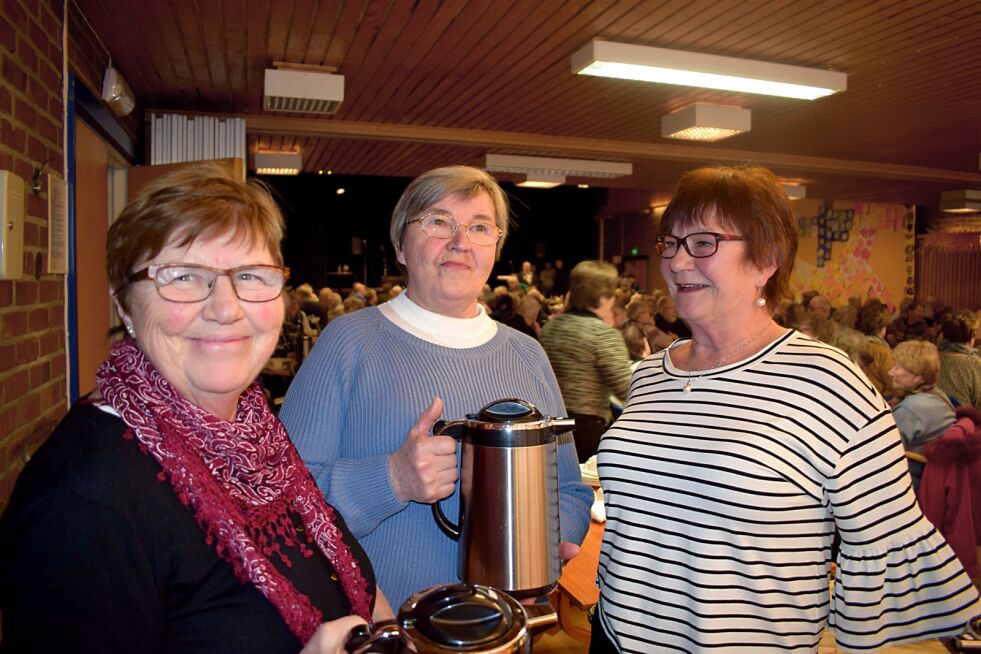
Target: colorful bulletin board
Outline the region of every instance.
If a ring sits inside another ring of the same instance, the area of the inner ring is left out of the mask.
[[[834,305],[844,304],[849,296],[858,295],[863,301],[871,297],[878,298],[893,308],[905,297],[914,295],[915,206],[839,201],[805,200],[795,201],[800,240],[796,263],[791,285],[797,296],[808,289],[817,289],[829,298]]]

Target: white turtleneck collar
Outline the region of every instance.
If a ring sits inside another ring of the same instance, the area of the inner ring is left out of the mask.
[[[478,304],[478,314],[472,318],[458,318],[442,315],[423,308],[412,301],[406,292],[402,292],[395,298],[379,306],[382,315],[403,330],[423,340],[446,347],[460,349],[476,347],[488,342],[497,334],[497,323],[487,315],[482,305]]]

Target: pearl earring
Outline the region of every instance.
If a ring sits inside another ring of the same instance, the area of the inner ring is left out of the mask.
[[[757,298],[755,302],[756,306],[761,307],[759,308],[765,307],[766,303],[766,299],[761,296]]]
[[[126,323],[125,328],[129,336],[135,338],[135,331],[132,325],[131,324],[127,324]]]

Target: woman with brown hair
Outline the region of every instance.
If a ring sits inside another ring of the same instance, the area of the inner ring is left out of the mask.
[[[287,276],[280,250],[284,220],[265,187],[235,179],[216,163],[187,168],[161,178],[124,209],[107,234],[107,265],[114,300],[126,332],[98,371],[98,391],[74,406],[22,472],[0,526],[0,594],[4,649],[27,652],[203,652],[340,654],[352,625],[392,617],[391,609],[375,583],[371,565],[339,514],[325,501],[277,418],[272,414],[255,379],[275,348],[284,314],[283,289]]]
[[[910,486],[899,436],[888,405],[841,350],[774,323],[769,307],[787,295],[798,242],[795,213],[774,174],[762,168],[710,167],[686,173],[662,217],[657,240],[661,274],[693,336],[643,361],[635,372],[624,412],[599,443],[598,466],[607,518],[599,562],[600,596],[591,652],[789,652],[816,653],[830,614],[839,648],[848,651],[872,650],[889,644],[959,633],[976,610],[977,593],[940,533],[922,516]],[[833,597],[828,595],[834,534],[841,537]]]
[[[619,332],[614,328],[612,311],[618,276],[615,266],[601,261],[587,260],[576,265],[570,273],[568,302],[564,313],[549,320],[543,328],[540,340],[555,373],[566,407],[576,423],[574,434],[579,461],[584,462],[596,452],[600,437],[613,420],[609,397],[625,398],[631,373],[627,349]]]

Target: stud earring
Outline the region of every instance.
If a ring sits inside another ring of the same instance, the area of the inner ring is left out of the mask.
[[[756,306],[761,307],[759,308],[765,307],[766,303],[766,299],[761,296],[757,298],[755,302]]]
[[[125,328],[129,336],[135,338],[135,331],[132,325],[131,324],[127,324],[126,323]]]

